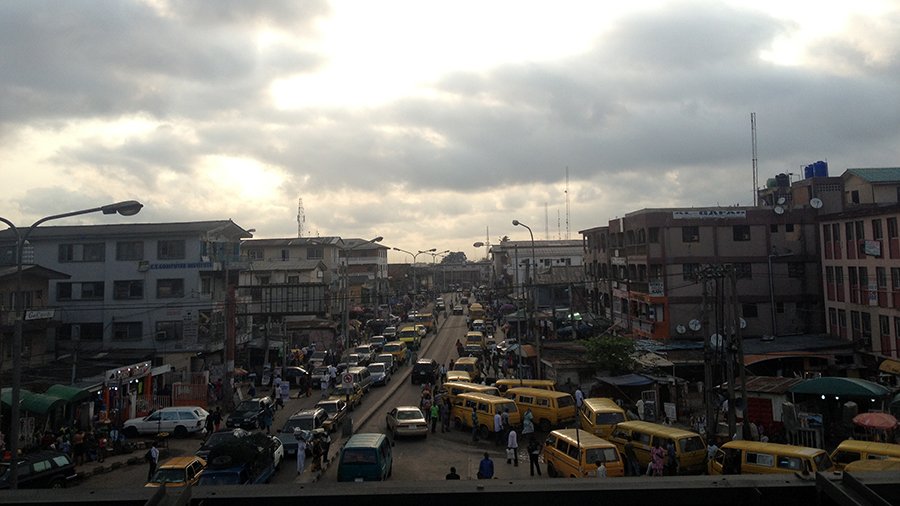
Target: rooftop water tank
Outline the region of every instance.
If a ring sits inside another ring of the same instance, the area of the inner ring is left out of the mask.
[[[776,185],[779,187],[790,187],[790,178],[788,174],[782,173],[776,175],[775,180],[776,178]]]

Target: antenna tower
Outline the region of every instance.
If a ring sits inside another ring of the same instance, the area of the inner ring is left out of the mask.
[[[549,240],[549,223],[548,206],[547,202],[545,202],[545,239]]]
[[[757,146],[756,113],[752,111],[750,116],[751,120],[752,146],[752,165],[753,187],[753,199],[754,207],[758,205],[758,191],[759,187],[758,180],[758,165]]]
[[[297,237],[299,238],[303,237],[304,230],[303,230],[306,220],[304,207],[302,197],[299,197],[298,200],[297,223]]]
[[[570,168],[566,167],[566,185],[565,189],[566,211],[566,228],[565,239],[568,240],[570,239],[570,211],[569,188],[569,169]]]

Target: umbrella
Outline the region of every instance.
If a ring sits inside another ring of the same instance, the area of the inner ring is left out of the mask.
[[[513,312],[516,310],[516,306],[515,306],[511,304],[503,304],[499,309],[500,314],[505,314]]]
[[[856,416],[852,420],[853,423],[867,429],[890,430],[896,428],[898,422],[895,417],[887,413],[875,412],[869,413],[862,413]]]

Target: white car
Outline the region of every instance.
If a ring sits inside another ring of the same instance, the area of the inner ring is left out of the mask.
[[[123,432],[128,437],[135,437],[140,434],[147,434],[168,433],[178,437],[183,437],[193,433],[202,433],[205,429],[206,418],[210,414],[204,409],[197,406],[179,406],[162,408],[145,417],[133,418],[126,421],[123,426]]]

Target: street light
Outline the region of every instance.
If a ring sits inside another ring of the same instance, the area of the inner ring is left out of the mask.
[[[432,290],[436,284],[435,279],[435,267],[436,257],[450,253],[450,249],[439,252],[431,252],[432,260],[432,268],[431,272],[432,280]]]
[[[16,250],[15,255],[17,268],[16,272],[15,309],[16,316],[11,353],[13,361],[13,367],[11,385],[10,449],[12,457],[10,464],[10,489],[17,489],[18,475],[17,475],[20,405],[21,377],[21,355],[24,311],[24,295],[22,291],[23,248],[28,238],[37,226],[48,221],[97,212],[105,214],[119,214],[123,216],[132,216],[140,212],[143,206],[139,201],[129,200],[93,208],[76,211],[44,217],[35,222],[23,233],[8,219],[0,217],[0,221],[9,226],[16,238]]]
[[[531,295],[530,299],[531,311],[530,326],[534,331],[534,312],[536,308],[536,301],[535,280],[536,272],[535,245],[533,233],[532,229],[527,225],[515,219],[511,221],[513,226],[521,226],[529,230],[531,241],[532,256],[531,263]],[[537,379],[541,379],[541,372],[542,368],[541,357],[541,336],[539,332],[535,332],[536,336],[537,366],[536,375],[537,373]]]
[[[384,239],[381,235],[374,238],[349,247],[344,247],[340,249],[344,252],[343,279],[344,288],[342,324],[344,334],[343,345],[345,351],[349,346],[349,279],[348,274],[349,256],[349,252],[359,247],[369,244],[380,242]]]
[[[414,286],[416,294],[418,291],[418,285],[414,267],[416,262],[417,256],[420,254],[427,253],[429,254],[436,251],[436,248],[432,248],[427,250],[419,250],[418,253],[413,253],[409,251],[394,247],[393,250],[399,251],[411,255],[413,259],[412,265],[413,279]]]

